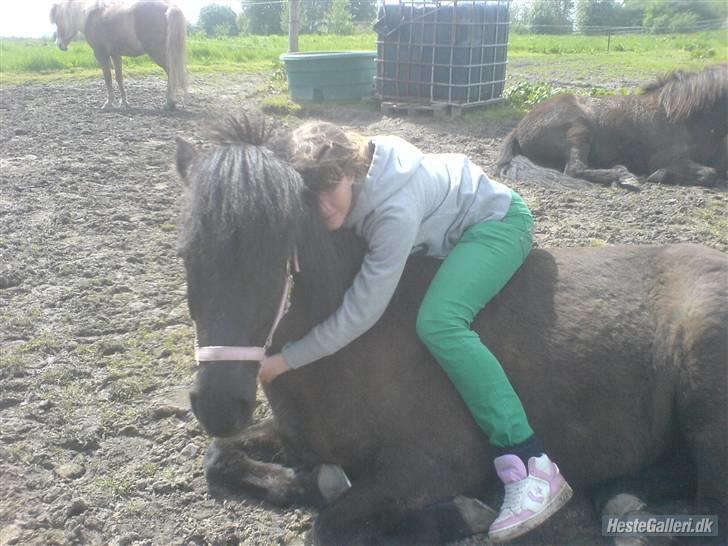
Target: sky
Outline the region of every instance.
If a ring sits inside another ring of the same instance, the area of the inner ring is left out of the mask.
[[[35,38],[52,36],[56,27],[50,23],[49,16],[52,5],[59,0],[0,0],[0,37],[24,37]],[[181,8],[187,19],[192,23],[196,22],[201,8],[212,3],[229,6],[237,13],[240,13],[241,0],[176,0],[176,4]]]

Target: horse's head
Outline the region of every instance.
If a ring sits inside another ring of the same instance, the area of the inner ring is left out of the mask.
[[[56,25],[56,44],[62,51],[66,51],[70,42],[83,28],[85,24],[85,10],[83,2],[75,0],[65,0],[53,5],[50,12],[50,19],[51,23]]]
[[[178,139],[177,168],[186,186],[186,192],[179,248],[186,270],[189,311],[196,327],[199,368],[195,384],[191,392],[192,409],[205,430],[213,436],[231,436],[241,431],[249,422],[256,403],[257,375],[261,353],[276,319],[286,283],[296,228],[302,209],[300,198],[303,183],[299,175],[287,164],[262,145],[268,137],[262,120],[230,119],[216,129],[214,143],[200,151],[182,139]]]

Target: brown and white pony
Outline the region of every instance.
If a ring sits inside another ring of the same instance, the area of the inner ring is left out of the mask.
[[[52,6],[50,14],[51,22],[57,26],[56,43],[63,52],[78,32],[83,32],[103,71],[108,97],[102,109],[109,109],[114,103],[111,70],[112,61],[121,96],[121,105],[128,107],[122,74],[122,56],[137,56],[148,54],[152,60],[164,69],[168,77],[165,109],[172,110],[176,108],[176,96],[179,89],[186,91],[186,19],[179,8],[162,0],[142,0],[127,4],[119,3],[87,2],[76,0],[65,0]]]

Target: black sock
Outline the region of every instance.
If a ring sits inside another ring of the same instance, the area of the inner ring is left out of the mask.
[[[527,469],[529,457],[538,457],[543,454],[543,444],[540,437],[534,434],[526,440],[518,444],[504,447],[496,447],[498,456],[509,454],[513,454],[519,457],[523,462]]]

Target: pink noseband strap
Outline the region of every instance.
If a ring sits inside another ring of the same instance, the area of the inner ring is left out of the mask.
[[[262,361],[266,354],[267,349],[270,345],[278,325],[289,309],[293,288],[293,277],[291,269],[291,259],[286,263],[286,278],[281,299],[275,318],[263,347],[247,346],[210,346],[196,347],[195,355],[198,363],[213,361],[226,361],[230,362],[243,361]],[[297,254],[294,249],[293,259],[293,268],[296,273],[300,271]]]
[[[196,359],[198,362],[219,361],[261,361],[265,355],[265,349],[261,347],[247,347],[225,346],[209,346],[196,348]]]

